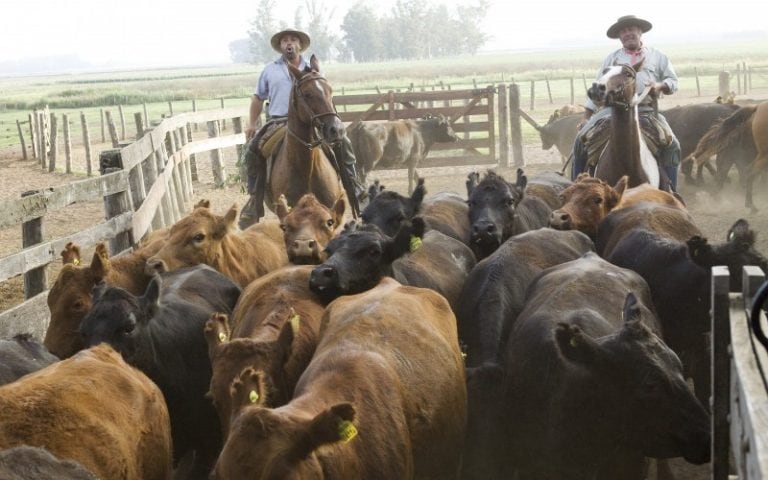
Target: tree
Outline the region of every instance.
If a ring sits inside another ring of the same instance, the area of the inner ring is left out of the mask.
[[[381,39],[380,20],[368,2],[360,1],[353,5],[344,17],[341,25],[344,47],[341,51],[351,53],[355,61],[362,62],[373,62],[384,58]]]
[[[251,42],[250,38],[240,38],[229,43],[230,58],[235,63],[249,63],[253,62],[253,55],[251,51]]]
[[[488,40],[489,36],[482,31],[481,24],[487,14],[490,4],[489,0],[477,0],[476,4],[461,5],[457,6],[457,26],[458,42],[461,46],[462,53],[469,53],[474,54]]]
[[[252,58],[255,63],[262,63],[267,62],[275,56],[270,43],[271,36],[278,31],[275,20],[272,14],[276,4],[276,0],[259,0],[256,12],[256,17],[251,22],[251,28],[248,32],[251,44],[251,48]]]
[[[331,58],[331,51],[338,39],[337,37],[330,32],[329,24],[335,12],[335,8],[328,10],[324,10],[323,6],[318,4],[317,0],[306,0],[305,3],[308,15],[308,23],[306,27],[306,33],[310,36],[311,40],[312,52],[316,54],[321,60],[327,60]]]
[[[392,10],[392,28],[387,31],[388,35],[386,43],[395,46],[395,58],[416,59],[428,57],[427,32],[424,26],[427,22],[427,3],[423,0],[398,0]]]

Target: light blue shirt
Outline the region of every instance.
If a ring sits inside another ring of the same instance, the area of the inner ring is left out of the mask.
[[[288,115],[289,103],[290,96],[293,83],[293,78],[288,70],[288,66],[282,56],[274,61],[266,65],[262,71],[254,94],[261,100],[269,100],[268,113],[269,117],[284,117]],[[303,57],[300,57],[300,64],[298,68],[302,71],[307,65]]]
[[[665,83],[669,89],[670,93],[675,93],[678,88],[678,78],[673,68],[666,55],[653,48],[642,46],[642,55],[633,55],[622,48],[615,51],[608,55],[605,59],[597,74],[597,80],[601,77],[604,69],[615,65],[626,64],[632,65],[637,63],[643,58],[643,66],[636,76],[636,92],[640,93],[648,82],[652,81]],[[591,99],[587,98],[584,106],[595,112],[598,108]],[[642,106],[649,105],[652,100],[649,95],[640,105]]]

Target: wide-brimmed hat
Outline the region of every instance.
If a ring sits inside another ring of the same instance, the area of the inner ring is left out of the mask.
[[[619,18],[607,31],[607,36],[610,38],[615,39],[619,38],[619,33],[624,26],[635,25],[639,27],[643,33],[644,33],[652,29],[652,24],[648,21],[632,15],[627,15]]]
[[[301,48],[300,52],[304,51],[309,47],[310,43],[310,37],[305,33],[297,30],[291,29],[287,29],[277,33],[272,36],[271,41],[271,47],[278,52],[282,53],[280,47],[280,41],[283,36],[287,34],[293,35],[299,38],[301,43]]]

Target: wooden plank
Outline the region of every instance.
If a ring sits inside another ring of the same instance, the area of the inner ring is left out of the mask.
[[[24,290],[25,298],[28,299],[44,291],[47,286],[47,273],[45,268],[38,267],[24,270]],[[43,217],[36,217],[22,223],[22,248],[31,248],[42,243],[43,239]],[[22,194],[22,197],[27,197],[35,194],[31,191]]]
[[[140,163],[147,159],[153,152],[153,148],[152,139],[147,135],[125,147],[121,149],[121,156],[123,164],[123,168],[126,170],[130,170]]]
[[[394,101],[401,103],[408,102],[413,103],[417,101],[445,101],[467,99],[471,99],[478,95],[482,95],[486,89],[480,89],[476,90],[470,89],[464,89],[460,90],[445,90],[429,92],[394,92]],[[355,95],[334,96],[334,105],[362,105],[374,103],[382,95],[378,94],[359,94]]]
[[[83,139],[83,143],[85,148],[86,166],[86,172],[89,177],[92,176],[93,171],[92,154],[91,142],[90,137],[89,129],[86,117],[84,112],[81,112],[81,122]]]
[[[462,156],[440,157],[428,157],[423,161],[420,164],[418,168],[443,167],[449,167],[475,165],[497,165],[497,160],[489,155],[479,155],[477,156],[467,155]]]
[[[72,156],[71,131],[71,127],[69,118],[67,114],[63,114],[63,134],[64,138],[65,158],[65,173],[72,173],[71,164]]]
[[[729,272],[727,267],[723,266],[712,267],[711,282],[711,341],[712,345],[711,366],[711,377],[712,406],[711,427],[712,435],[711,444],[712,466],[712,480],[727,480],[729,468],[729,431],[728,420],[730,380],[730,360],[728,356],[728,348],[731,342],[729,315],[730,304],[729,299]]]
[[[29,333],[37,340],[41,342],[44,338],[46,332],[50,321],[50,311],[47,304],[48,291],[45,291],[17,306],[0,313],[0,338],[4,339],[8,339],[18,334]]]
[[[23,160],[28,160],[28,154],[26,149],[24,133],[20,123],[18,119],[16,121],[18,133],[19,135],[21,148],[23,156]]]
[[[105,222],[68,236],[32,246],[12,255],[0,259],[0,282],[28,272],[36,268],[43,267],[51,262],[59,259],[59,253],[69,241],[75,243],[86,249],[100,241],[113,239],[119,234],[128,230],[132,225],[133,212],[126,212]]]
[[[132,222],[133,224],[133,230],[135,238],[142,238],[149,228],[157,210],[161,208],[165,196],[168,190],[168,180],[170,176],[175,168],[175,162],[170,160],[167,164],[163,172],[158,173],[155,181],[149,191],[140,208],[135,211]],[[186,146],[182,148],[182,155],[186,147]],[[171,223],[169,219],[166,223]],[[164,211],[162,215],[166,215]]]
[[[44,215],[48,211],[63,208],[74,203],[99,200],[105,195],[113,194],[128,189],[127,172],[121,171],[96,178],[86,179],[58,187],[47,189],[40,193],[16,200],[10,200],[0,201],[0,228],[14,225]]]
[[[394,119],[415,119],[422,118],[429,113],[434,115],[441,114],[449,118],[453,118],[463,115],[483,115],[487,114],[487,106],[483,105],[474,105],[466,112],[464,106],[446,107],[436,107],[432,109],[411,109],[395,110]],[[340,113],[340,117],[343,122],[353,122],[361,118],[371,121],[375,121],[390,120],[390,116],[389,111],[374,111],[364,117],[364,112],[344,112]]]
[[[485,137],[487,138],[461,139],[457,142],[449,143],[434,143],[429,151],[452,150],[456,150],[476,148],[491,148],[492,143],[492,139]]]

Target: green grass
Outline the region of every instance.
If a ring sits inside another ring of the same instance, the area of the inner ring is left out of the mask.
[[[86,115],[92,138],[101,140],[100,109],[110,109],[117,121],[117,105],[123,105],[127,131],[134,131],[133,113],[143,111],[142,104],[146,103],[150,120],[159,120],[163,114],[170,114],[168,101],[173,103],[174,113],[192,111],[192,99],[196,99],[198,110],[218,108],[223,97],[227,106],[247,106],[261,67],[245,65],[228,65],[219,67],[178,68],[24,77],[0,78],[0,148],[19,144],[16,120],[25,121],[31,110],[47,105],[57,115],[69,113],[74,140],[82,138],[79,117],[81,111]],[[574,79],[575,103],[584,102],[584,79],[590,83],[607,51],[603,47],[545,52],[510,52],[419,61],[400,61],[372,64],[325,63],[322,67],[337,94],[374,93],[377,87],[383,92],[390,90],[420,90],[473,88],[515,82],[520,83],[521,105],[526,111],[530,110],[530,81],[535,80],[535,118],[544,121],[553,107],[571,102],[570,78]],[[734,72],[737,64],[744,62],[755,69],[752,90],[768,90],[768,40],[712,45],[658,45],[671,58],[680,78],[680,96],[696,96],[696,72],[698,72],[702,97],[715,97],[718,86],[717,74],[724,68]],[[524,139],[535,138],[535,131],[524,129]],[[548,79],[552,99],[550,103],[544,79]],[[732,90],[736,89],[736,79],[732,78]]]

